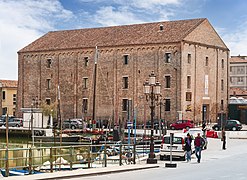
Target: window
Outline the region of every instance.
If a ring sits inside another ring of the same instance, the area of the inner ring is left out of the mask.
[[[206,57],[205,62],[205,66],[208,66],[208,57]]]
[[[88,78],[86,77],[84,78],[83,79],[83,88],[86,89],[88,88]]]
[[[127,111],[128,109],[128,99],[123,99],[122,102],[122,111]]]
[[[191,65],[191,54],[188,54],[187,60],[189,65],[190,63]]]
[[[47,68],[51,68],[51,63],[52,63],[51,59],[47,59]]]
[[[4,91],[2,91],[2,100],[5,100],[6,98],[6,92]]]
[[[165,63],[170,63],[171,61],[171,53],[165,53],[165,58],[164,56],[165,59]]]
[[[13,94],[13,105],[16,105],[16,94]]]
[[[192,93],[190,92],[186,92],[186,101],[191,101],[192,97]]]
[[[169,76],[165,76],[165,88],[170,88],[170,82],[171,84],[170,80],[171,82],[171,77]]]
[[[88,107],[88,99],[87,98],[83,98],[83,105],[82,103],[83,109],[83,113],[87,113]]]
[[[187,89],[190,89],[191,87],[191,76],[187,76]]]
[[[165,99],[165,111],[170,111],[170,99]]]
[[[221,64],[222,69],[224,69],[224,59],[222,59]]]
[[[224,102],[225,101],[221,100],[221,110],[225,109],[224,108]]]
[[[47,79],[47,89],[50,90],[51,88],[51,79]]]
[[[230,72],[232,72],[232,67],[230,67]]]
[[[124,65],[127,65],[128,64],[129,56],[128,55],[124,55],[123,57]]]
[[[128,89],[128,77],[123,77],[123,87],[124,89]]]
[[[221,89],[223,92],[224,88],[224,80],[222,78],[221,83]]]
[[[89,64],[89,58],[88,57],[84,57],[84,65],[86,68]]]
[[[50,98],[46,98],[46,100],[45,100],[47,105],[50,105],[51,103],[51,99]]]

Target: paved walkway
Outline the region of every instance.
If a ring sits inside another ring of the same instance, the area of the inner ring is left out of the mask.
[[[30,180],[40,180],[47,179],[45,180],[58,179],[66,179],[76,177],[80,177],[96,175],[100,175],[110,173],[115,173],[128,171],[143,170],[143,169],[156,168],[161,167],[157,164],[145,164],[144,162],[139,164],[134,165],[114,166],[113,167],[97,168],[85,169],[81,169],[70,171],[66,171],[50,173],[37,174],[33,175],[23,176],[18,176],[6,177],[2,179],[13,180],[23,180],[21,179]]]

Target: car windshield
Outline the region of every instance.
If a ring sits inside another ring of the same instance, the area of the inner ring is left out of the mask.
[[[182,144],[182,137],[174,137],[173,140],[173,144]],[[165,145],[166,144],[170,144],[170,137],[165,137],[164,140]]]

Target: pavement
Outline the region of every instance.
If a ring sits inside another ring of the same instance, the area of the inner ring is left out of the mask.
[[[154,168],[158,168],[161,166],[158,164],[147,164],[143,162],[143,163],[138,164],[134,164],[121,166],[115,166],[100,168],[81,169],[70,171],[64,171],[49,173],[37,174],[25,176],[19,176],[5,177],[2,179],[13,180],[23,180],[21,179],[30,180],[41,180],[45,179],[47,180],[62,179],[66,179],[80,177],[91,176],[107,174],[112,173],[117,173],[129,171],[134,171],[147,169]]]
[[[84,169],[79,169],[71,171],[64,171],[49,173],[37,174],[25,176],[19,176],[5,177],[2,179],[13,180],[23,179],[28,180],[59,179],[63,179],[78,178],[88,176],[94,176],[108,174],[124,172],[135,171],[153,168],[157,168],[164,167],[164,161],[159,161],[159,157],[157,153],[158,164],[146,164],[146,160],[147,156],[139,160],[134,164],[119,166],[118,165],[114,166],[96,168]],[[222,144],[220,139],[215,139],[209,138],[209,144],[208,149],[203,152],[203,161],[209,161],[217,159],[221,157],[228,156],[229,149],[231,151],[231,155],[239,153],[239,149],[243,149],[242,145],[246,143],[246,141],[240,139],[247,139],[247,131],[237,131],[233,132],[231,131],[227,131],[227,139],[228,151],[222,151],[221,148]],[[181,167],[187,164],[183,162],[178,162],[178,165]]]

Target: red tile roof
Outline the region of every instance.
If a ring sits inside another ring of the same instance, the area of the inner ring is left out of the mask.
[[[229,94],[232,96],[247,96],[247,90],[245,90],[238,88],[230,88],[230,90]]]
[[[14,80],[0,80],[0,83],[2,83],[2,87],[5,88],[17,88],[18,81]]]
[[[18,52],[23,52],[46,51],[67,49],[90,48],[97,46],[111,47],[114,46],[133,45],[154,44],[163,43],[180,42],[191,32],[205,20],[205,17],[200,19],[183,20],[175,21],[170,21],[150,23],[118,26],[97,28],[93,28],[73,30],[69,30],[48,32],[48,33],[22,49]],[[160,25],[163,25],[164,30],[160,31]]]
[[[229,59],[230,63],[247,63],[247,60],[243,59],[239,57],[232,57],[230,58]]]

